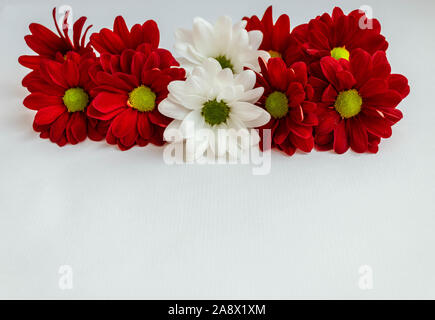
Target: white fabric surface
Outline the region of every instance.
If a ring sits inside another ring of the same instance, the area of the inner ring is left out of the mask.
[[[374,1],[370,3],[356,1],[273,1],[275,14],[288,12],[293,27],[339,4],[347,12],[364,4],[373,5],[375,17],[379,18],[390,46],[388,54],[394,72],[407,75],[411,86],[411,95],[399,106],[405,118],[393,128],[393,138],[382,142],[378,155],[348,153],[341,156],[330,153],[298,154],[290,158],[274,151],[272,158],[272,172],[265,176],[253,176],[251,166],[166,166],[162,159],[162,149],[151,147],[122,152],[104,143],[87,142],[62,148],[40,138],[32,129],[34,112],[23,107],[21,103],[27,92],[19,84],[27,71],[17,63],[18,55],[30,53],[23,40],[30,22],[38,22],[52,28],[51,9],[58,1],[2,1],[0,5],[0,37],[2,41],[0,67],[0,298],[376,298],[435,298],[435,201],[435,137],[434,76],[435,26],[433,1]],[[95,32],[104,26],[111,27],[116,14],[124,15],[129,25],[152,18],[159,23],[163,47],[172,49],[175,27],[190,27],[196,15],[213,21],[221,14],[229,14],[235,19],[254,14],[262,15],[269,2],[260,0],[181,1],[159,0],[87,1],[69,0],[76,18],[86,14]],[[368,264],[373,270],[373,290],[360,290],[358,268]],[[72,266],[73,289],[61,291],[59,268],[64,265]]]

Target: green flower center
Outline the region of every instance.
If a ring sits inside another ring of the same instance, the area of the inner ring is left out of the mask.
[[[214,125],[218,125],[223,123],[227,120],[229,116],[230,110],[229,106],[223,101],[218,101],[215,99],[206,102],[203,106],[201,114],[204,118],[206,122],[212,126]]]
[[[279,52],[272,50],[270,50],[269,53],[271,57],[271,58],[275,58],[277,57],[282,58],[281,52],[280,54]]]
[[[336,100],[335,104],[335,108],[338,113],[344,118],[350,118],[358,114],[361,110],[362,103],[362,99],[357,90],[352,89],[346,91],[340,92]]]
[[[221,65],[222,69],[228,68],[232,71],[234,72],[233,67],[234,69],[234,67],[230,60],[224,55],[221,55],[215,58],[219,63]]]
[[[73,112],[82,111],[86,108],[89,102],[89,97],[87,93],[81,88],[71,88],[66,91],[63,97],[63,101],[69,112]]]
[[[287,96],[283,93],[278,91],[275,91],[267,97],[266,102],[266,107],[267,111],[271,114],[271,116],[278,119],[284,117],[288,112],[288,100]]]
[[[344,47],[337,47],[331,50],[331,57],[335,58],[337,60],[344,59],[349,60],[350,54],[348,50]]]
[[[148,87],[143,85],[132,90],[129,94],[128,104],[129,106],[142,112],[147,112],[152,111],[155,107],[156,94]]]

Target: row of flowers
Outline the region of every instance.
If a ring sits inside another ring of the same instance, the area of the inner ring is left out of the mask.
[[[262,147],[263,130],[271,130],[272,146],[291,156],[298,150],[309,153],[314,147],[319,150],[333,150],[341,155],[350,148],[359,153],[367,152],[376,153],[381,139],[391,137],[391,127],[402,118],[402,112],[395,107],[409,94],[408,80],[402,75],[392,73],[386,54],[388,44],[376,19],[368,19],[363,12],[356,10],[347,15],[337,8],[291,30],[289,15],[281,15],[274,24],[270,6],[261,19],[255,16],[234,23],[229,17],[220,17],[214,25],[201,18],[194,19],[192,30],[180,29],[176,31],[175,51],[179,58],[175,59],[169,51],[159,47],[159,28],[153,20],[128,28],[122,16],[116,18],[112,29],[105,28],[86,39],[90,27],[84,29],[86,17],[79,18],[70,30],[67,13],[61,29],[57,24],[55,8],[52,12],[58,35],[41,25],[33,23],[29,27],[32,34],[25,37],[26,43],[37,55],[19,57],[19,63],[32,70],[21,82],[31,92],[24,100],[25,107],[37,111],[33,125],[33,129],[60,146],[79,143],[88,137],[96,141],[105,140],[123,150],[150,144],[161,146],[167,142],[178,143],[191,139],[199,156],[209,150],[216,151],[221,141],[188,133],[187,126],[193,123],[197,129],[221,130],[257,128],[258,137],[251,142]],[[168,129],[178,129],[182,134],[178,141],[171,140]],[[237,140],[231,138],[226,145],[237,145]],[[227,150],[220,148],[219,155],[225,154]]]

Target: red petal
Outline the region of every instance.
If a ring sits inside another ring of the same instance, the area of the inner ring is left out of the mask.
[[[353,73],[351,73],[347,71],[342,71],[337,73],[338,87],[336,87],[337,91],[341,91],[350,89],[354,87],[356,83],[356,81],[352,74]]]
[[[295,147],[303,151],[304,152],[311,152],[314,146],[314,138],[311,136],[307,138],[304,139],[299,137],[296,135],[291,134],[289,137],[290,140]]]
[[[122,71],[122,72],[127,73],[131,73],[131,67],[134,55],[135,55],[135,52],[136,51],[127,49],[128,50],[123,51],[122,55],[121,56],[120,63]]]
[[[120,137],[119,145],[121,149],[129,149],[135,145],[136,144],[136,140],[138,136],[137,130],[131,130],[127,135],[121,138]]]
[[[146,56],[142,53],[137,51],[133,57],[131,69],[131,73],[138,79],[141,79],[142,69],[144,65],[146,60]]]
[[[159,48],[158,50],[157,48],[157,52],[159,56],[160,64],[159,68],[162,69],[166,69],[175,66],[179,66],[179,64],[175,59],[171,53],[167,50]]]
[[[390,75],[391,71],[391,68],[386,56],[385,52],[381,51],[378,51],[374,54],[373,59],[373,77],[380,78],[384,78]]]
[[[69,112],[65,112],[54,121],[50,128],[50,139],[52,142],[56,142],[60,140],[62,136],[64,136],[67,123],[68,123],[69,117]]]
[[[100,92],[93,101],[93,106],[99,111],[103,113],[110,113],[118,109],[126,106],[127,105],[128,97],[125,95],[109,93],[105,92]]]
[[[321,67],[323,74],[330,83],[331,83],[338,91],[340,86],[339,83],[337,76],[338,72],[340,72],[344,69],[342,67],[337,60],[331,57],[323,57],[321,60]]]
[[[301,125],[300,125],[294,122],[289,118],[291,117],[287,117],[287,126],[289,126],[291,132],[292,132],[296,135],[304,139],[306,139],[312,136],[312,129],[313,128]]]
[[[286,48],[287,41],[289,37],[290,33],[290,20],[288,15],[284,14],[278,18],[278,19],[275,25],[273,34],[272,38],[273,48],[274,49],[280,52],[285,50]]]
[[[292,63],[291,68],[294,73],[293,74],[294,77],[289,79],[291,79],[291,81],[297,81],[301,83],[304,87],[306,85],[308,81],[307,72],[307,65],[303,62],[297,62],[293,64]]]
[[[74,88],[78,86],[80,77],[79,71],[77,66],[75,62],[74,63],[71,59],[67,59],[63,65],[63,73],[69,88]]]
[[[109,52],[110,53],[115,54],[119,54],[126,48],[123,41],[122,40],[119,36],[112,31],[108,29],[102,29],[100,33],[101,33],[102,39],[107,48]]]
[[[52,57],[54,56],[56,51],[54,50],[44,42],[34,36],[28,35],[24,37],[26,44],[34,51],[38,54],[41,55],[48,57]]]
[[[115,110],[115,111],[108,113],[103,113],[101,112],[96,109],[95,108],[93,104],[91,104],[87,109],[87,113],[88,117],[99,120],[104,121],[112,120],[115,117],[129,107],[120,108]]]
[[[57,62],[53,61],[43,60],[41,63],[41,76],[45,76],[46,80],[52,82],[57,85],[63,88],[68,89],[70,88],[67,81],[66,81],[63,68],[63,65]]]
[[[31,23],[33,24],[30,24],[29,28],[34,37],[36,37],[42,41],[48,46],[54,50],[57,51],[61,51],[61,49],[66,46],[65,45],[61,38],[46,27],[36,23]]]
[[[152,20],[149,20],[144,23],[142,27],[143,33],[143,38],[144,42],[149,43],[151,44],[153,48],[157,48],[159,44],[160,38],[159,28],[158,27],[156,22]]]
[[[43,125],[47,125],[53,123],[59,116],[65,112],[67,112],[65,107],[57,106],[50,106],[41,109],[38,111],[35,117],[35,123],[40,126]]]
[[[261,21],[265,29],[266,33],[266,34],[270,35],[272,31],[273,25],[273,19],[272,6],[269,6],[266,10]]]
[[[85,114],[82,112],[75,112],[71,117],[71,118],[69,123],[71,132],[75,139],[75,141],[80,142],[86,139],[87,133],[87,127]]]
[[[389,90],[379,94],[373,95],[364,99],[364,104],[369,105],[375,107],[379,107],[394,108],[401,102],[402,98],[398,92],[394,90]]]
[[[46,107],[52,106],[56,106],[60,108],[64,107],[63,106],[63,103],[62,98],[55,96],[51,96],[47,95],[37,92],[38,93],[33,93],[26,97],[23,103],[26,107],[32,110],[39,110]]]
[[[282,119],[278,121],[278,125],[276,129],[273,134],[273,142],[279,145],[280,144],[282,144],[289,134],[290,132],[290,128],[287,124],[287,120],[286,119]]]
[[[309,41],[313,47],[313,48],[318,49],[327,50],[331,50],[331,48],[327,35],[328,31],[329,31],[327,26],[322,22],[318,20],[313,20],[309,23],[308,30],[309,30],[308,37]]]
[[[322,95],[322,102],[324,102],[330,104],[334,104],[338,95],[338,94],[335,88],[331,85],[329,85],[325,90]]]
[[[375,117],[377,116],[367,116],[363,111],[360,115],[360,117],[367,130],[376,136],[384,138],[388,138],[391,137],[392,133],[391,127],[387,119],[380,117],[382,116]]]
[[[121,138],[127,136],[132,130],[136,130],[137,113],[139,113],[137,111],[130,108],[128,108],[123,112],[118,115],[113,121],[111,126],[111,130],[114,136],[118,138]]]
[[[142,83],[150,87],[159,76],[161,72],[161,71],[156,69],[150,70],[146,70],[144,69],[141,77]]]
[[[388,90],[388,85],[386,81],[382,79],[371,79],[363,85],[359,90],[359,94],[363,97],[369,97],[380,94]]]
[[[334,132],[334,140],[333,147],[335,152],[339,154],[343,154],[347,151],[349,147],[346,132],[345,124],[346,120],[341,120],[341,122],[335,127]]]
[[[290,139],[286,139],[283,143],[278,146],[280,150],[284,151],[287,155],[291,156],[295,153],[296,149],[292,144],[290,141]]]
[[[34,56],[22,55],[24,56],[20,56],[18,62],[23,66],[34,70],[39,68],[40,67],[40,63],[41,57],[39,56]]]
[[[127,48],[130,48],[130,33],[123,17],[118,15],[115,19],[114,24],[114,31],[124,43]]]
[[[332,132],[339,123],[340,123],[341,119],[338,113],[334,110],[327,110],[318,114],[318,125],[316,128],[316,132],[320,134],[326,134]]]
[[[158,126],[154,128],[154,133],[150,140],[151,143],[157,146],[161,146],[165,144],[165,140],[164,142],[163,137],[164,128],[162,127],[158,127]]]
[[[286,91],[288,85],[287,68],[284,61],[280,58],[271,58],[268,62],[267,69],[268,67],[268,72],[270,79],[269,79],[272,86],[278,90],[282,92]]]
[[[79,48],[80,46],[80,39],[83,28],[84,25],[87,19],[86,17],[81,17],[74,23],[73,28],[73,41],[75,48]]]
[[[292,107],[296,107],[300,105],[305,99],[305,91],[301,83],[297,82],[292,82],[288,87],[287,92],[287,96],[289,99],[289,105]]]
[[[142,138],[146,140],[150,139],[153,134],[153,126],[150,122],[148,118],[148,114],[146,113],[141,113],[139,114],[138,115],[137,128],[139,133]]]
[[[363,50],[358,48],[352,51],[350,57],[350,61],[352,73],[358,84],[361,85],[365,83],[371,75],[372,69],[372,59],[369,53],[368,53]]]
[[[159,112],[157,106],[152,112],[148,113],[149,116],[149,120],[154,124],[155,124],[160,127],[164,128],[168,127],[166,126],[173,120],[164,116]]]
[[[142,29],[142,26],[138,24],[137,24],[133,26],[130,33],[130,44],[132,49],[136,49],[139,45],[143,44],[144,40]]]
[[[143,65],[143,70],[158,68],[160,67],[160,58],[157,52],[152,52],[146,59],[144,64]],[[140,75],[139,78],[140,80]]]
[[[327,134],[322,135],[320,134],[316,134],[315,139],[315,141],[316,149],[320,151],[325,151],[332,150],[333,148],[333,143],[334,137],[332,132]]]
[[[368,138],[366,129],[358,117],[353,117],[347,121],[348,130],[349,134],[350,145],[352,149],[356,152],[361,153],[366,152],[368,148]]]
[[[390,89],[392,89],[396,91],[404,98],[409,95],[410,89],[410,88],[408,84],[408,79],[402,75],[398,74],[391,74],[388,79],[388,84]]]

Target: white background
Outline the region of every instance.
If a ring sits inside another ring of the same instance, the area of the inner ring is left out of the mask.
[[[0,86],[0,298],[186,298],[435,298],[435,144],[435,73],[434,0],[411,1],[272,1],[276,18],[279,13],[289,13],[293,27],[340,4],[346,12],[364,5],[371,5],[390,44],[388,55],[394,72],[407,75],[411,86],[411,95],[399,106],[405,118],[393,128],[393,138],[382,142],[378,155],[348,153],[341,156],[331,153],[298,154],[289,158],[277,152],[273,153],[271,174],[264,176],[252,176],[252,166],[166,166],[162,159],[162,149],[151,147],[122,152],[104,143],[87,142],[62,148],[38,137],[32,129],[34,112],[23,107],[21,102],[27,93],[19,84],[27,71],[17,63],[18,56],[31,53],[23,40],[30,22],[38,22],[53,28],[50,11],[54,5],[70,4],[76,17],[87,15],[94,31],[111,26],[116,15],[123,14],[129,25],[153,18],[160,24],[162,47],[172,49],[174,30],[178,27],[189,28],[195,15],[214,21],[219,15],[230,14],[235,20],[247,15],[262,15],[269,2],[257,0],[181,1],[156,0],[136,1],[8,1],[2,0],[0,15]],[[374,286],[372,290],[361,290],[358,286],[360,265],[372,266]],[[73,267],[73,290],[60,290],[58,270],[63,264]]]

